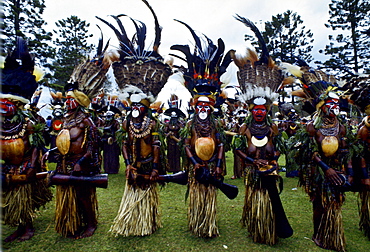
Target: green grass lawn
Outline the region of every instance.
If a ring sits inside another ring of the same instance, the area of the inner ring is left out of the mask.
[[[286,239],[280,239],[276,245],[270,246],[253,243],[245,228],[242,228],[239,221],[241,217],[244,197],[244,188],[242,179],[231,180],[233,165],[232,153],[228,151],[227,156],[228,173],[225,177],[225,182],[239,186],[239,195],[234,200],[230,200],[219,191],[218,196],[218,221],[220,237],[206,239],[194,237],[187,229],[187,203],[185,199],[186,186],[170,183],[161,189],[160,193],[163,228],[148,237],[114,237],[108,231],[117,213],[123,192],[125,182],[123,165],[118,174],[109,175],[109,184],[107,189],[98,188],[97,191],[100,211],[98,228],[92,237],[79,240],[64,238],[55,232],[53,219],[54,215],[54,201],[47,204],[45,208],[41,209],[37,218],[34,223],[36,230],[35,236],[30,240],[23,242],[2,243],[2,251],[86,251],[90,252],[98,251],[226,251],[326,251],[316,246],[310,239],[313,231],[312,218],[312,207],[307,196],[301,188],[297,188],[297,178],[285,178],[285,173],[281,173],[284,179],[284,190],[281,195],[284,207],[289,220],[294,230],[294,235]],[[370,241],[358,230],[357,194],[347,193],[346,201],[343,207],[344,228],[347,241],[347,251],[370,251]],[[2,240],[16,229],[2,225]],[[49,169],[53,169],[52,163]]]

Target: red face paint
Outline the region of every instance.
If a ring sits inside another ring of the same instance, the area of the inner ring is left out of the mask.
[[[322,108],[324,113],[331,117],[334,117],[339,114],[339,100],[337,99],[328,99],[325,101],[325,105]]]
[[[17,109],[17,108],[14,103],[10,101],[7,99],[0,99],[0,114],[4,116],[10,116],[14,115]]]
[[[68,110],[72,110],[78,107],[79,104],[78,103],[72,96],[67,96],[67,98],[65,102],[67,112]]]
[[[265,120],[267,114],[267,110],[265,106],[263,105],[255,105],[252,110],[252,115],[255,121],[259,122],[263,122],[261,121]]]
[[[211,106],[206,102],[198,102],[195,109],[197,115],[203,120],[207,118],[211,113]]]

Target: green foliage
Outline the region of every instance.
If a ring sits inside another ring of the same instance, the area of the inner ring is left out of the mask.
[[[48,59],[53,58],[54,54],[54,49],[48,44],[52,39],[52,33],[45,30],[44,27],[47,23],[42,19],[42,15],[46,7],[44,0],[9,0],[5,1],[2,1],[3,9],[3,26],[2,33],[4,37],[2,37],[2,54],[5,54],[8,49],[13,50],[16,40],[16,36],[20,36],[28,41],[29,50],[37,55],[36,60],[44,66],[48,66]]]
[[[29,139],[31,146],[34,146],[41,149],[41,148],[45,146],[45,140],[43,134],[45,130],[46,125],[43,123],[38,123],[34,125],[33,126],[33,133],[29,135]]]
[[[128,135],[127,137],[127,131],[122,127],[120,127],[120,129],[116,131],[115,135],[116,141],[120,148],[121,150],[123,146],[123,141],[127,139]]]
[[[53,32],[57,35],[55,40],[52,42],[58,47],[56,57],[53,63],[50,67],[54,73],[53,78],[51,81],[52,83],[65,84],[69,79],[76,65],[78,65],[80,61],[85,59],[92,50],[94,45],[87,43],[87,38],[92,37],[92,34],[88,34],[88,29],[90,24],[82,20],[76,16],[72,16],[58,21],[55,23],[59,30]]]
[[[326,46],[324,50],[320,50],[319,52],[329,56],[330,58],[324,62],[316,62],[325,67],[333,69],[338,72],[347,73],[348,71],[352,73],[365,72],[370,73],[370,38],[367,33],[370,25],[370,2],[367,0],[333,0],[329,5],[329,9],[330,18],[325,26],[332,29],[335,32],[341,30],[338,35],[329,35],[330,44]]]

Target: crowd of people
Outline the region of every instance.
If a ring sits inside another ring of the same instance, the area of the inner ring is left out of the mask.
[[[114,30],[120,42],[117,54],[98,51],[94,60],[86,60],[77,66],[63,93],[53,95],[53,114],[45,120],[39,118],[32,96],[36,97],[37,81],[33,74],[34,62],[27,50],[26,42],[19,38],[18,47],[7,57],[2,75],[1,116],[3,219],[5,224],[17,227],[16,232],[5,238],[5,242],[29,240],[34,234],[33,223],[36,210],[52,200],[53,196],[48,185],[56,185],[55,230],[63,236],[75,239],[85,238],[93,235],[98,225],[98,197],[95,187],[105,187],[108,174],[117,174],[120,169],[125,169],[126,178],[121,203],[109,232],[117,236],[147,236],[162,228],[158,184],[172,182],[187,184],[189,191],[188,228],[193,235],[199,237],[216,237],[220,234],[217,225],[217,192],[222,190],[230,199],[237,197],[238,189],[223,182],[226,171],[225,153],[231,151],[234,155],[233,179],[243,178],[245,182],[244,205],[240,220],[247,229],[254,242],[272,245],[277,243],[279,238],[292,237],[294,228],[289,222],[279,195],[282,178],[279,173],[285,168],[287,177],[296,176],[309,196],[313,206],[313,240],[319,247],[340,251],[346,250],[341,210],[347,191],[357,191],[360,196],[360,227],[370,240],[370,194],[369,161],[370,142],[369,127],[370,101],[369,97],[370,77],[355,78],[343,86],[334,77],[306,65],[292,66],[297,70],[293,73],[273,62],[258,30],[249,20],[240,16],[235,18],[254,31],[263,51],[259,55],[251,49],[242,57],[233,50],[226,52],[222,38],[215,44],[209,39],[203,40],[186,23],[178,21],[188,28],[195,42],[196,50],[191,54],[189,45],[175,45],[170,48],[184,54],[187,67],[181,67],[183,83],[192,95],[186,112],[180,109],[181,97],[172,94],[158,106],[157,96],[173,72],[174,66],[164,60],[158,52],[161,30],[154,12],[147,3],[156,21],[156,36],[152,51],[146,51],[142,45],[145,41],[145,24],[132,18],[137,30],[133,40],[128,39],[121,22],[116,18],[119,29],[103,19],[98,18]],[[232,61],[238,68],[238,79],[241,92],[235,99],[228,98],[220,79]],[[119,108],[105,101],[107,96],[102,92],[109,67],[113,69],[123,106]],[[302,88],[292,93],[299,98],[295,104],[278,102],[279,94],[288,81],[300,84]],[[57,162],[55,171],[46,171],[47,162]],[[363,118],[358,126],[349,124],[350,118]],[[279,159],[286,157],[285,167],[279,166]],[[125,167],[120,166],[119,155],[123,157]],[[183,180],[170,180],[177,174]],[[162,109],[166,101],[170,108]]]

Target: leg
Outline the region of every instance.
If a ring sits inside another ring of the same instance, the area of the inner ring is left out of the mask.
[[[312,239],[313,239],[317,246],[322,247],[321,241],[317,239],[317,236],[319,228],[324,211],[324,209],[321,201],[321,197],[318,195],[316,195],[316,196],[312,203],[313,203],[313,217],[314,231]]]
[[[76,188],[76,191],[78,191],[77,196],[79,198],[80,206],[82,210],[83,216],[83,220],[85,225],[85,229],[80,236],[77,237],[77,239],[80,239],[92,236],[97,228],[97,224],[95,212],[95,205],[92,198],[92,192],[95,188],[94,189],[87,187],[89,188]]]
[[[24,233],[22,234],[21,235],[18,240],[21,241],[23,241],[28,240],[34,236],[35,230],[32,223],[27,223],[25,226]]]
[[[20,224],[15,232],[14,232],[9,236],[6,238],[5,238],[4,242],[11,242],[15,240],[22,235],[25,231],[25,226]]]

